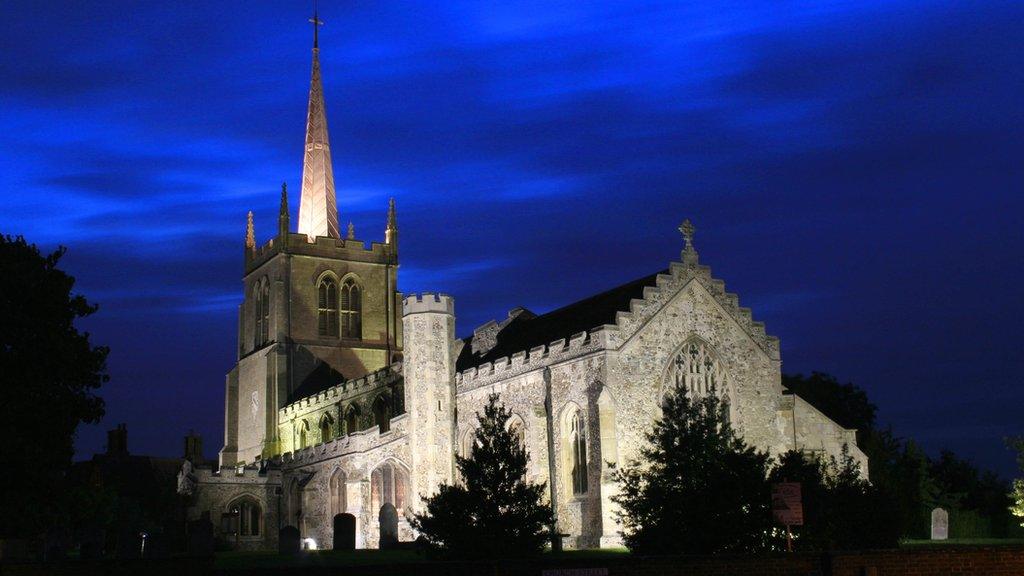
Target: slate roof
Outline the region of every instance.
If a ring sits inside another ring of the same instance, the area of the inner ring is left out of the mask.
[[[668,274],[668,269],[646,276],[541,315],[535,316],[526,315],[515,318],[498,333],[495,347],[483,354],[474,354],[472,344],[473,336],[463,338],[465,344],[456,362],[456,370],[460,372],[479,365],[564,338],[607,324],[614,324],[617,311],[629,311],[630,300],[642,298],[644,287],[656,285],[656,277],[660,274]]]

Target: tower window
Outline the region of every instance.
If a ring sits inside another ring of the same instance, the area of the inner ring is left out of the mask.
[[[269,284],[266,278],[263,278],[254,285],[252,293],[252,307],[254,322],[253,338],[254,346],[257,348],[265,344],[269,341]]]
[[[320,336],[337,336],[338,332],[338,290],[337,285],[332,278],[326,277],[319,282],[318,289],[318,331]]]
[[[361,288],[350,278],[345,281],[341,288],[341,336],[345,338],[353,338],[357,339],[361,338]]]

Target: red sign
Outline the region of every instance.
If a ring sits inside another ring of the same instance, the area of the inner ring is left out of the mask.
[[[772,484],[772,507],[774,519],[782,525],[803,525],[803,513],[801,495],[801,484],[794,482]]]

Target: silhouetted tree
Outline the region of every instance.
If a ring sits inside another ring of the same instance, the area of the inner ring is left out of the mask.
[[[0,475],[0,538],[32,537],[39,534],[53,522],[60,508],[64,476],[73,455],[73,440],[78,423],[96,423],[104,413],[102,400],[92,393],[106,380],[105,363],[108,349],[91,345],[88,333],[79,333],[74,322],[97,311],[83,296],[71,294],[75,279],[56,267],[66,250],[62,247],[45,256],[21,237],[0,236],[0,436],[5,446],[3,461],[5,472]]]
[[[545,485],[525,481],[528,456],[516,433],[508,428],[510,413],[504,406],[498,404],[498,395],[492,393],[482,415],[477,415],[479,424],[469,458],[456,456],[456,464],[463,482],[451,485],[443,483],[435,495],[426,499],[426,513],[415,515],[412,524],[435,549],[449,557],[478,558],[523,557],[541,552],[549,538],[549,527],[553,521],[552,509],[544,501]]]
[[[769,456],[746,445],[735,433],[729,422],[728,407],[713,390],[708,394],[691,400],[684,386],[676,386],[664,397],[661,416],[646,435],[647,444],[640,449],[640,457],[614,472],[621,491],[612,500],[622,508],[618,515],[623,527],[624,542],[634,552],[648,554],[737,552],[758,550],[767,546],[772,524],[770,509]]]

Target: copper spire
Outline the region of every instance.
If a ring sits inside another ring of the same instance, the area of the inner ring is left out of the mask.
[[[302,183],[299,215],[298,232],[306,234],[312,242],[318,236],[327,236],[340,239],[337,212],[335,190],[331,160],[327,125],[318,55],[319,55],[317,28],[323,23],[315,15],[310,21],[314,26],[314,46],[312,50],[312,72],[308,108]]]

